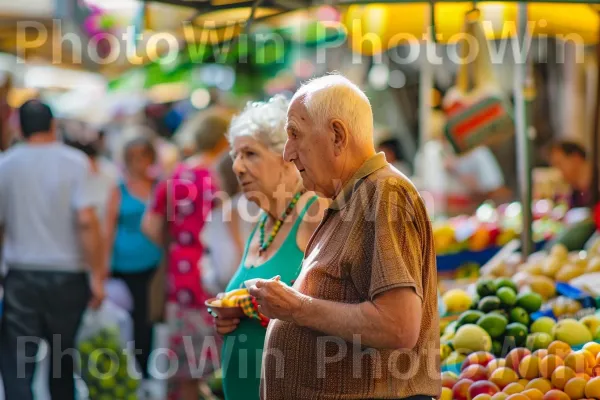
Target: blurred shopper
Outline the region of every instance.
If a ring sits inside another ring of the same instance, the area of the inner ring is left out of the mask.
[[[195,118],[187,123],[194,124],[197,154],[177,166],[172,176],[160,183],[155,192],[153,202],[144,219],[144,231],[156,244],[166,244],[168,249],[167,281],[168,285],[166,317],[170,332],[170,346],[177,358],[178,369],[169,386],[168,399],[197,400],[202,379],[212,372],[218,363],[218,353],[212,353],[210,344],[204,347],[206,338],[210,340],[214,339],[212,320],[205,310],[204,302],[214,294],[208,292],[201,286],[205,249],[200,239],[207,218],[213,207],[213,198],[217,190],[217,180],[215,172],[215,164],[227,147],[225,135],[229,124],[229,118],[218,113],[207,112],[199,120]],[[204,369],[198,368],[199,360],[204,360]]]
[[[270,279],[277,276],[288,285],[292,285],[300,272],[304,251],[312,234],[322,217],[315,193],[305,191],[300,175],[293,164],[284,161],[282,154],[287,135],[285,125],[288,102],[282,97],[276,96],[266,103],[252,103],[238,116],[232,122],[229,132],[234,170],[246,196],[262,209],[261,216],[248,240],[242,260],[237,272],[227,287],[227,291],[244,288],[244,281],[257,278]],[[222,353],[225,396],[227,400],[251,400],[260,398],[261,363],[267,324],[257,319],[228,319],[216,318],[215,322],[219,333],[226,335]],[[311,218],[304,218],[308,211]]]
[[[50,107],[36,100],[25,102],[19,111],[20,123],[25,142],[8,150],[0,162],[0,226],[4,231],[4,254],[9,270],[5,283],[4,306],[0,336],[0,366],[7,400],[33,400],[31,388],[35,365],[35,359],[40,340],[45,339],[49,344],[52,356],[50,375],[50,392],[52,399],[70,400],[75,398],[73,355],[67,350],[75,348],[75,337],[80,321],[92,294],[92,306],[97,308],[104,297],[103,287],[106,274],[99,222],[94,207],[93,195],[89,192],[90,165],[84,154],[57,141],[53,116]],[[88,276],[87,269],[91,269],[91,283]]]
[[[553,167],[560,171],[565,181],[571,188],[570,207],[586,207],[590,206],[591,199],[592,165],[588,159],[585,149],[580,144],[570,141],[559,141],[552,144],[550,148],[550,162]]]
[[[436,263],[432,230],[423,200],[411,182],[388,163],[383,154],[374,152],[372,110],[368,99],[360,89],[344,77],[329,75],[311,81],[296,92],[289,108],[284,159],[295,164],[307,189],[317,191],[323,197],[334,199],[307,247],[302,272],[293,286],[282,279],[259,280],[248,290],[256,299],[263,314],[272,319],[267,330],[264,348],[261,400],[297,399],[429,399],[440,395],[439,338]]]
[[[399,140],[391,138],[381,141],[378,146],[378,151],[384,153],[387,161],[406,176],[410,178],[411,172],[410,166],[404,159],[401,148]]]
[[[123,154],[125,167],[124,177],[112,191],[106,215],[107,251],[112,277],[123,280],[129,289],[133,302],[133,309],[131,313],[133,321],[136,358],[144,377],[148,377],[148,360],[151,349],[152,327],[149,318],[149,291],[150,283],[162,258],[162,250],[142,233],[142,219],[156,182],[151,174],[151,167],[156,163],[156,153],[151,141],[145,137],[139,137],[126,143]]]

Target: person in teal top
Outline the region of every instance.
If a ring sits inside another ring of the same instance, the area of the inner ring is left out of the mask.
[[[136,352],[136,358],[144,376],[148,376],[147,365],[151,348],[152,328],[148,315],[149,285],[162,258],[162,250],[142,233],[141,223],[155,183],[156,182],[149,170],[156,160],[156,153],[152,144],[148,139],[141,137],[126,143],[124,151],[124,158],[126,169],[125,178],[113,189],[107,208],[105,226],[107,237],[107,258],[112,276],[123,281],[130,291],[133,302],[132,319]]]
[[[227,287],[227,291],[244,288],[244,281],[258,278],[267,279],[279,276],[281,280],[291,285],[300,272],[305,249],[312,234],[322,219],[324,206],[314,193],[303,191],[300,175],[294,165],[283,160],[282,154],[287,135],[285,127],[288,104],[284,97],[276,96],[269,101],[249,104],[241,114],[232,120],[229,130],[229,139],[232,149],[233,169],[247,198],[257,204],[262,210],[257,223],[248,239],[240,266]],[[260,320],[251,318],[231,319],[216,318],[215,322],[218,332],[224,336],[222,351],[223,385],[226,400],[259,400],[262,352],[266,331]],[[239,210],[240,216],[244,219],[244,210]]]

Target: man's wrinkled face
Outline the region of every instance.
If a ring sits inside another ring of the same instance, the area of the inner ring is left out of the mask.
[[[333,143],[326,127],[315,126],[302,102],[302,98],[298,98],[293,101],[288,110],[287,130],[288,138],[284,151],[284,160],[293,162],[300,173],[303,180],[304,187],[309,190],[314,191],[326,197],[331,197],[336,193],[333,179],[335,167],[335,157],[333,149]]]

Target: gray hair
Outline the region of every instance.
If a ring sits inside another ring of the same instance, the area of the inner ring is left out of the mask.
[[[287,138],[287,133],[285,128],[289,103],[287,99],[280,95],[275,95],[266,102],[250,102],[241,113],[232,119],[229,129],[228,138],[230,145],[236,137],[243,136],[250,136],[261,142],[271,150],[282,155]]]

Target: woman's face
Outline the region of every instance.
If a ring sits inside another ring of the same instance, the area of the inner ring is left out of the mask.
[[[154,163],[153,155],[151,153],[145,146],[141,145],[136,145],[127,149],[126,159],[127,161],[127,169],[129,173],[135,176],[143,177],[148,176],[150,172],[150,168]]]
[[[257,196],[263,195],[272,198],[277,190],[278,185],[286,181],[287,175],[293,172],[290,167],[291,166],[284,162],[282,156],[270,150],[264,144],[252,137],[248,136],[239,136],[233,140],[231,153],[233,160],[233,170],[237,177],[243,191],[247,198],[255,200]]]

